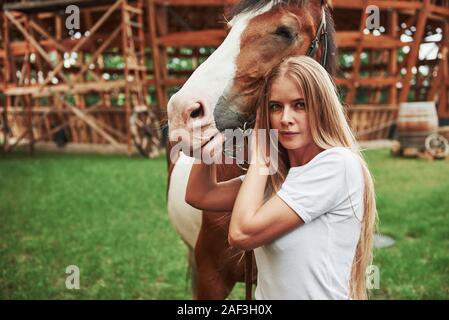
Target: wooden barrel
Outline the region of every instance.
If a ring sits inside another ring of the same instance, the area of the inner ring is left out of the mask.
[[[407,148],[411,148],[424,149],[426,137],[438,131],[438,118],[434,102],[410,102],[408,103],[401,103],[399,111],[397,127],[398,133],[398,140],[400,141],[402,149]]]

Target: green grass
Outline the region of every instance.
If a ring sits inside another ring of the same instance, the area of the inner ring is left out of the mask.
[[[165,202],[166,182],[166,158],[151,160],[118,156],[70,155],[39,153],[32,157],[22,153],[15,153],[0,159],[0,299],[190,299],[190,294],[186,280],[186,248],[168,221]],[[368,151],[367,157],[376,181],[381,233],[393,236],[397,242],[394,247],[376,250],[375,264],[381,269],[380,289],[374,292],[375,299],[449,299],[449,162],[399,159],[390,157],[388,150]],[[80,290],[68,290],[65,286],[65,270],[68,265],[79,265],[81,276]],[[245,298],[241,283],[232,293],[231,298]]]
[[[395,246],[388,248],[376,250],[374,264],[380,268],[381,278],[381,289],[375,293],[375,298],[390,299],[449,299],[449,161],[428,161],[421,159],[392,158],[387,150],[369,151],[367,157],[376,182],[377,204],[380,219],[379,228],[381,233],[394,237],[397,242]]]

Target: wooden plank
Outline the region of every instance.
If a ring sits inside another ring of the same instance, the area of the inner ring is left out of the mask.
[[[10,46],[11,56],[23,56],[26,51],[26,41],[13,41]],[[67,51],[72,51],[78,42],[78,40],[69,38],[64,38],[57,41],[59,43],[67,49]],[[42,39],[38,42],[44,50],[47,51],[58,50],[58,49],[51,40],[46,39]],[[100,39],[104,39],[108,37],[109,33],[107,34],[95,34],[89,36],[90,40],[89,44],[95,43]],[[111,42],[111,47],[113,47],[117,44],[115,42]]]
[[[421,1],[405,1],[383,0],[369,0],[369,5],[374,5],[382,9],[418,9],[422,7]],[[362,9],[366,7],[366,0],[331,0],[331,4],[334,9],[338,8],[355,9]]]
[[[90,6],[100,4],[109,3],[113,3],[113,0],[98,0],[94,1],[90,0],[42,0],[38,1],[17,1],[10,3],[5,3],[2,8],[5,10],[28,12],[54,11],[66,9],[65,8],[70,5],[76,5],[80,7]]]
[[[358,78],[357,82],[359,86],[369,86],[384,87],[392,85],[396,85],[396,83],[401,79],[397,76],[389,77],[375,76],[377,77],[365,78]],[[335,81],[337,85],[343,85],[347,86],[351,85],[351,84],[353,80],[351,79],[336,78]],[[345,101],[348,103],[350,102]]]
[[[182,32],[172,33],[161,37],[157,39],[156,44],[167,47],[204,47],[202,46],[218,47],[222,43],[226,36],[225,30],[221,29],[209,29],[211,30],[196,31]]]
[[[340,50],[348,48],[351,49],[355,47],[359,44],[361,44],[363,48],[372,49],[395,48],[399,48],[404,46],[404,43],[398,39],[388,35],[383,34],[379,36],[375,36],[371,34],[367,35],[362,34],[358,31],[336,31],[336,39],[337,45]]]
[[[81,93],[87,93],[92,91],[99,92],[108,92],[124,88],[125,84],[125,80],[112,80],[108,81],[90,81],[90,82],[74,84],[71,86],[67,84],[60,84],[52,86],[47,86],[41,91],[38,90],[40,89],[39,85],[31,85],[27,87],[17,87],[14,85],[10,85],[6,87],[4,92],[6,96],[7,95],[13,96],[31,94],[35,97],[49,96],[54,94],[68,92],[72,94]],[[153,85],[154,81],[150,79],[146,81],[149,85]],[[180,82],[173,81],[173,86]]]

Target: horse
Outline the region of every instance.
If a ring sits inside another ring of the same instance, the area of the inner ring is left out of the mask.
[[[167,203],[169,219],[187,246],[193,299],[214,299],[221,300],[227,298],[236,283],[245,280],[245,270],[243,260],[243,252],[228,245],[228,230],[231,212],[204,212],[194,208],[185,202],[185,195],[190,171],[195,158],[189,157],[195,145],[205,145],[213,134],[228,129],[240,128],[245,124],[254,121],[257,104],[257,98],[261,93],[265,76],[277,64],[286,57],[306,54],[319,60],[330,74],[335,75],[336,59],[335,30],[328,3],[324,0],[279,0],[275,1],[263,0],[243,0],[234,7],[227,36],[223,42],[204,63],[199,66],[179,91],[170,98],[167,106],[169,133],[168,154],[168,180]],[[217,165],[217,181],[223,181],[236,177],[244,173],[236,163],[229,165]],[[188,151],[180,152],[173,147],[180,140]],[[250,279],[255,279],[257,271],[255,266],[251,271]],[[194,130],[201,132],[200,136],[194,134]]]

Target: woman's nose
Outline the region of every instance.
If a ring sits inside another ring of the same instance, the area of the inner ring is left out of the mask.
[[[282,115],[281,122],[284,125],[288,125],[293,123],[293,119],[290,110],[289,112],[289,108],[284,108]]]

